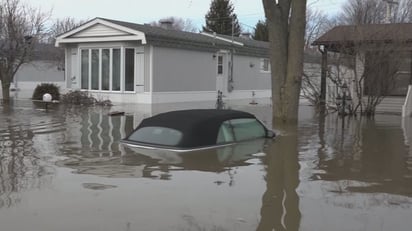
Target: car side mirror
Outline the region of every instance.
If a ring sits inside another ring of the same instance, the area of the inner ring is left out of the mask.
[[[276,136],[275,132],[271,130],[267,130],[267,138],[272,138],[276,137]]]

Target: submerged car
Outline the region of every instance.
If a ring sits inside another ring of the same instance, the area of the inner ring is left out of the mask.
[[[234,110],[200,109],[188,110],[173,111],[160,114],[144,119],[137,128],[121,141],[127,145],[133,147],[151,149],[163,149],[178,152],[183,152],[201,150],[231,145],[239,142],[248,141],[261,138],[275,138],[275,133],[269,129],[252,114],[246,112]]]

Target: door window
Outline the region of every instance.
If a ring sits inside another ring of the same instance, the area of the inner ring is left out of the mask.
[[[219,74],[219,75],[223,74],[223,57],[222,55],[218,55],[217,70],[217,74]]]

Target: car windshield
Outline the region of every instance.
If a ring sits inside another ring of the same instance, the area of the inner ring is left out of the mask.
[[[165,127],[143,127],[139,129],[138,129],[131,134],[128,138],[128,140],[133,141],[144,143],[154,144],[158,145],[175,146],[181,141],[183,135],[180,131],[173,129]]]

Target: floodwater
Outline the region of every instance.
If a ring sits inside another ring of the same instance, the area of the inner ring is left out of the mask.
[[[214,105],[161,105],[157,107],[145,107],[134,105],[123,105],[110,108],[79,108],[51,107],[47,112],[28,101],[16,101],[10,110],[0,106],[0,231],[129,231],[133,230],[152,231],[166,230],[175,231],[267,231],[277,230],[328,231],[332,230],[347,231],[411,231],[412,224],[412,120],[392,115],[377,115],[373,121],[362,118],[341,120],[334,113],[320,119],[309,107],[302,106],[298,128],[278,129],[279,136],[273,142],[261,140],[242,144],[229,148],[197,153],[169,155],[164,153],[139,153],[122,145],[118,142],[144,118],[160,112],[185,107],[210,107]],[[269,106],[233,107],[251,112],[270,125],[271,115]],[[126,111],[125,116],[108,117],[107,113],[115,110]]]

